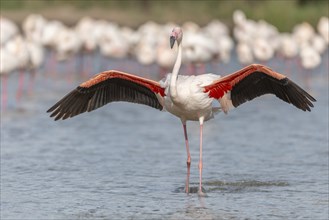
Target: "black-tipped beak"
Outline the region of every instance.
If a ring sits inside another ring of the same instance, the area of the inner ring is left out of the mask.
[[[176,40],[174,36],[170,36],[170,45],[171,49],[172,49],[175,43],[175,39]]]

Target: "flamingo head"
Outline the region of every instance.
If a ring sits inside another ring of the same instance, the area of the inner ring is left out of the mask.
[[[179,27],[175,27],[172,31],[171,35],[170,36],[170,46],[172,49],[175,43],[176,40],[178,45],[181,43],[183,35],[182,29]]]

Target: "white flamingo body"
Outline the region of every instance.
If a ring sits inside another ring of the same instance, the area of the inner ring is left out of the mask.
[[[104,31],[104,35],[100,38],[99,45],[100,43],[100,49],[101,53],[105,56],[117,58],[122,58],[126,57],[129,51],[129,45],[128,43],[122,34],[121,30],[115,25],[111,23],[109,23]]]
[[[233,20],[235,24],[236,25],[240,26],[244,26],[244,25],[247,21],[246,15],[245,15],[243,11],[239,10],[235,10],[233,13]]]
[[[242,42],[240,43],[238,43],[237,47],[236,45],[236,50],[239,62],[243,64],[250,64],[252,63],[254,59],[254,55],[253,55],[251,47],[246,43]]]
[[[188,32],[186,35],[186,41],[184,41],[183,48],[184,48],[183,57],[184,62],[191,63],[204,63],[210,61],[217,52],[217,46],[214,40],[200,33],[196,33]]]
[[[83,49],[89,52],[90,51],[94,51],[97,47],[97,40],[98,40],[95,33],[96,27],[96,23],[93,18],[87,17],[83,17],[78,23],[75,28],[75,30],[80,38],[82,43],[82,49]]]
[[[160,85],[165,89],[164,105],[164,109],[178,117],[183,121],[199,121],[199,119],[202,115],[204,118],[204,122],[214,117],[214,113],[219,109],[212,107],[213,98],[209,98],[208,94],[203,92],[205,86],[211,84],[215,80],[220,78],[220,75],[210,74],[206,74],[194,76],[179,75],[177,78],[177,98],[176,98],[179,102],[172,100],[170,92],[170,83],[172,74],[168,74],[166,78],[160,81]]]
[[[45,18],[41,15],[37,14],[32,14],[28,16],[23,22],[22,28],[23,28],[25,35],[27,39],[34,42],[41,43],[43,32],[47,22]]]
[[[319,54],[323,54],[327,49],[327,44],[325,40],[321,35],[315,34],[311,40],[311,45]]]
[[[64,27],[57,34],[56,45],[55,49],[57,54],[56,55],[57,59],[61,61],[66,60],[70,58],[74,55],[77,54],[81,47],[82,43],[78,35],[73,29]]]
[[[0,74],[2,75],[6,75],[12,72],[17,68],[18,68],[19,64],[18,60],[16,58],[15,54],[11,52],[6,48],[8,47],[1,47],[0,52]]]
[[[7,106],[8,94],[7,88],[8,86],[8,75],[11,73],[18,67],[19,63],[14,54],[9,51],[8,51],[6,47],[0,46],[0,67],[1,87],[1,110],[5,110]]]
[[[13,54],[18,63],[18,67],[19,69],[23,69],[27,67],[29,62],[29,54],[26,42],[20,35],[17,35],[17,36],[8,42],[5,45],[9,53]]]
[[[161,37],[157,45],[156,53],[157,51],[156,58],[157,64],[166,71],[166,75],[169,71],[169,68],[172,68],[173,64],[174,65],[176,58],[177,57],[173,56],[173,50],[168,47],[168,41],[167,36],[163,35],[161,35]]]
[[[230,59],[231,53],[232,49],[233,51],[234,44],[233,40],[227,35],[224,35],[219,38],[218,39],[217,44],[218,48],[218,52],[222,61],[225,63],[228,63]]]
[[[12,38],[19,33],[19,31],[17,25],[12,21],[4,17],[0,16],[0,25],[1,29],[0,34],[0,44],[2,45],[4,44]]]
[[[153,46],[147,45],[147,44],[143,42],[139,44],[138,45],[135,49],[135,52],[136,58],[140,64],[145,65],[150,65],[155,62],[156,58],[156,51],[155,51]]]
[[[55,47],[57,42],[59,32],[64,28],[64,26],[61,22],[57,21],[50,21],[48,22],[47,22],[42,33],[41,40],[42,44],[47,47]]]
[[[8,73],[14,70],[18,70],[20,71],[19,78],[19,83],[18,88],[16,93],[16,97],[17,101],[19,101],[23,93],[24,81],[25,70],[28,66],[30,57],[29,58],[29,54],[27,46],[25,41],[21,36],[17,35],[12,39],[5,44],[5,48],[2,49],[3,51],[1,55],[1,63],[5,64],[1,67],[1,72],[5,71]],[[3,94],[4,92],[5,100],[2,104],[6,107],[6,99],[7,94],[6,89],[4,89]],[[7,87],[6,82],[6,78],[4,84],[5,88]]]
[[[320,55],[315,49],[308,45],[305,45],[301,50],[300,55],[301,58],[301,62],[302,66],[306,69],[312,69],[317,67],[321,62],[321,57]]]
[[[172,67],[175,62],[175,57],[173,55],[171,50],[160,45],[159,46],[157,49],[157,57],[156,55],[157,64],[161,67],[166,69],[166,70],[171,67]]]
[[[305,22],[302,23],[297,25],[296,25],[293,30],[293,36],[297,43],[301,46],[304,44],[309,42],[314,35],[315,33],[314,29],[309,23]]]
[[[321,17],[317,25],[317,29],[319,33],[324,39],[325,40],[327,45],[329,44],[329,18],[324,16],[322,17]]]
[[[292,35],[287,33],[285,33],[280,35],[280,42],[279,51],[284,57],[288,58],[292,58],[296,56],[298,56],[297,55],[299,51],[298,45],[296,41],[294,39]]]
[[[254,43],[253,46],[253,51],[255,58],[261,61],[266,61],[272,58],[274,54],[274,50],[271,45],[269,45],[267,41],[263,38],[257,38]]]
[[[36,69],[40,67],[43,64],[44,60],[44,52],[43,48],[40,44],[32,42],[27,41],[26,43],[30,58],[30,64],[31,68]]]
[[[207,26],[203,28],[203,31],[207,33],[206,34],[212,37],[213,39],[220,38],[220,36],[228,36],[229,34],[229,30],[227,26],[219,20],[212,20],[211,22],[207,24]]]

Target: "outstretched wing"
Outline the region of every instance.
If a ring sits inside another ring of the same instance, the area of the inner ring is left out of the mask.
[[[241,70],[226,76],[215,81],[211,84],[204,87],[204,91],[209,93],[209,97],[220,99],[228,92],[230,92],[230,98],[234,107],[236,107],[259,96],[266,94],[273,94],[282,100],[295,106],[304,111],[311,111],[310,107],[314,107],[311,101],[315,102],[317,100],[314,98],[295,83],[282,74],[276,72],[265,66],[257,64],[253,64],[246,67]]]
[[[55,117],[55,120],[62,119],[66,119],[88,111],[89,112],[94,110],[108,103],[116,101],[123,101],[147,105],[157,109],[162,110],[163,108],[157,97],[164,97],[164,88],[157,82],[130,74],[114,70],[110,70],[98,74],[87,81],[81,84],[75,89],[66,95],[46,112],[52,112],[51,117]]]

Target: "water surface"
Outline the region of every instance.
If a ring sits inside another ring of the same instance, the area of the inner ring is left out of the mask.
[[[113,103],[93,112],[64,121],[55,122],[44,112],[55,102],[82,81],[78,79],[70,83],[62,79],[39,76],[34,96],[26,96],[21,104],[10,103],[9,110],[1,114],[1,219],[328,219],[328,70],[325,65],[311,73],[312,80],[306,82],[303,75],[294,74],[291,77],[310,92],[318,100],[311,113],[301,111],[271,96],[265,96],[244,104],[233,110],[227,115],[221,113],[213,120],[206,123],[204,127],[204,164],[203,181],[208,197],[200,198],[194,192],[186,196],[184,189],[186,170],[186,155],[182,127],[179,120],[168,113],[159,111],[146,106],[124,103]],[[190,185],[195,189],[198,185],[199,127],[197,123],[189,122],[188,127],[192,160]],[[237,65],[225,69],[238,69]]]

